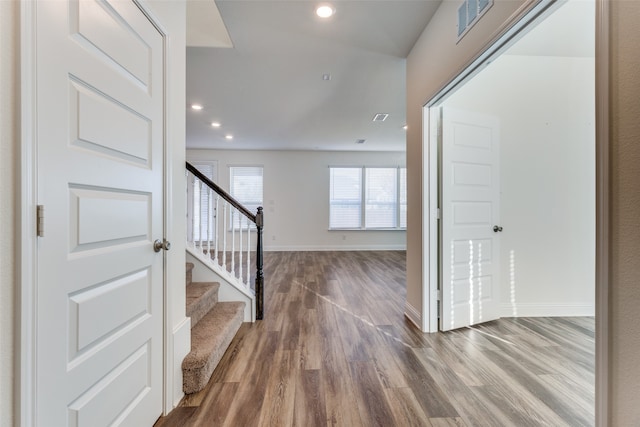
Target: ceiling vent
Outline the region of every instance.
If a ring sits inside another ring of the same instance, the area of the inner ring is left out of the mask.
[[[386,120],[389,115],[390,114],[382,113],[378,113],[373,117],[373,121],[376,122],[381,122]]]
[[[365,139],[357,139],[356,142],[358,144],[363,144],[365,143]]]

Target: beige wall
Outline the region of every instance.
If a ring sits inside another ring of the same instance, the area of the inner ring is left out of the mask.
[[[613,0],[611,4],[611,40],[610,87],[611,91],[610,116],[611,123],[610,132],[611,201],[610,212],[611,218],[609,331],[610,347],[609,355],[610,369],[610,426],[640,426],[640,406],[637,401],[640,394],[640,301],[640,83],[638,72],[640,64],[640,3],[636,0]]]
[[[15,167],[18,130],[16,105],[18,85],[17,73],[18,11],[18,3],[11,1],[0,1],[0,426],[10,426],[13,422],[13,407],[14,403],[13,382],[14,363],[13,365],[15,320],[14,301],[16,288],[15,283],[15,254],[14,250],[15,240],[14,225],[16,173]]]
[[[493,6],[473,28],[457,44],[456,21],[459,2],[444,0],[407,58],[407,144],[408,198],[409,204],[407,242],[407,303],[418,312],[422,312],[422,283],[428,275],[427,266],[423,261],[423,223],[424,213],[422,208],[423,176],[428,173],[424,150],[422,144],[422,108],[447,82],[458,74],[495,36],[498,30],[511,20],[513,15],[527,0],[496,0]]]

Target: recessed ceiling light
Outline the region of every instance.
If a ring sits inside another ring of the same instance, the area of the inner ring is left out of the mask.
[[[332,6],[328,5],[321,5],[316,8],[316,15],[321,18],[328,18],[335,14],[335,10]]]
[[[404,125],[403,128],[405,130],[409,129],[408,128],[408,125]]]
[[[212,121],[211,126],[217,128],[221,126],[222,125],[218,122],[213,122]]]
[[[230,140],[234,139],[233,138],[233,135],[229,134],[227,134],[226,136],[225,134],[225,139]]]
[[[199,104],[192,104],[191,107],[193,110],[202,110],[203,108],[203,106]]]

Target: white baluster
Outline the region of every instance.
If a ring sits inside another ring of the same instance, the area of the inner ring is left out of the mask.
[[[199,224],[198,223],[199,231],[199,240],[200,250],[203,254],[204,252],[203,239],[203,234],[202,217],[201,219],[202,211],[202,207],[204,195],[203,188],[203,183],[200,181],[198,181],[200,190],[199,193],[199,218],[198,216]]]
[[[215,203],[214,230],[215,235],[214,248],[214,262],[218,264],[218,247],[219,231],[218,210],[219,206],[219,202],[220,196],[216,195]]]
[[[234,275],[235,269],[235,221],[236,209],[235,207],[231,207],[231,226],[232,230],[231,239],[232,244],[231,253],[231,267],[230,271],[232,275]]]
[[[246,276],[247,274],[246,284],[247,288],[250,288],[250,265],[251,241],[250,237],[251,233],[250,227],[251,227],[249,220],[247,218],[247,257]]]
[[[194,175],[190,175],[191,179],[191,183],[190,187],[191,191],[191,231],[190,235],[191,239],[195,247],[196,236],[195,235],[195,194],[196,180]]]
[[[239,260],[238,279],[242,282],[243,259],[243,255],[242,234],[243,234],[242,229],[242,223],[244,219],[244,215],[240,215],[240,211],[239,213]]]
[[[212,218],[212,191],[207,185],[207,232],[206,236],[207,240],[207,256],[210,260],[212,258],[211,253],[211,240],[212,232],[211,234]]]
[[[226,264],[227,242],[227,232],[226,228],[227,220],[227,210],[228,202],[225,201],[223,204],[223,228],[222,226],[223,234],[223,247],[222,264],[226,270]]]

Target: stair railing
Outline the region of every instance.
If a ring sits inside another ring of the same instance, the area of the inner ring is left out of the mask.
[[[192,249],[205,256],[227,280],[233,281],[255,295],[257,320],[263,319],[263,289],[264,285],[263,266],[263,207],[258,207],[255,215],[223,189],[211,180],[190,163],[186,161],[187,179],[187,196],[189,211],[187,231],[187,243]],[[251,285],[251,258],[255,259],[256,274],[253,289]],[[251,233],[256,232],[255,254],[251,249]]]

